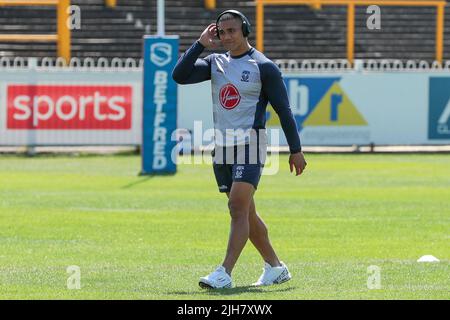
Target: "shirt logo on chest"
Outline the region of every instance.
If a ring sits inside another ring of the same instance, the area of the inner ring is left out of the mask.
[[[242,73],[241,77],[241,81],[245,82],[249,82],[250,72],[251,71],[244,70]]]
[[[238,105],[241,99],[241,97],[238,90],[233,84],[229,83],[225,85],[220,89],[219,98],[220,102],[222,106],[223,107],[228,110],[233,109]]]

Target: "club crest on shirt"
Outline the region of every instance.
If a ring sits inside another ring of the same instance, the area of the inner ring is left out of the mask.
[[[221,87],[219,94],[219,99],[222,106],[223,107],[228,110],[233,109],[238,105],[241,99],[241,97],[238,90],[233,84],[229,83]]]
[[[251,71],[244,70],[242,73],[241,77],[241,81],[245,82],[249,82],[250,72]]]

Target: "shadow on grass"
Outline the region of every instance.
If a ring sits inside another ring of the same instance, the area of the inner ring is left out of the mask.
[[[152,178],[157,177],[164,176],[168,177],[177,175],[176,174],[176,172],[162,173],[143,173],[142,171],[138,173],[138,176],[139,180],[128,184],[122,187],[122,189],[128,189],[133,187],[136,185],[141,184],[146,182]]]
[[[277,289],[273,290],[272,288],[262,289],[261,287],[247,286],[241,286],[228,289],[199,289],[199,291],[175,291],[167,292],[167,294],[172,295],[191,295],[189,296],[198,295],[203,295],[208,294],[214,296],[226,296],[237,295],[245,293],[252,293],[269,294],[279,292],[287,292],[292,291],[296,289],[295,287],[290,287]]]
[[[140,176],[138,180],[128,184],[121,187],[121,189],[127,189],[132,188],[137,185],[147,182],[149,180],[155,176]]]

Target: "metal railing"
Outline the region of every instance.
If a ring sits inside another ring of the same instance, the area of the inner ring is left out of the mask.
[[[117,0],[105,0],[105,5],[112,8],[117,6]]]
[[[274,6],[279,5],[308,5],[314,8],[318,9],[325,5],[340,5],[347,6],[347,59],[352,65],[354,58],[354,40],[355,26],[354,22],[355,18],[355,6],[367,6],[371,5],[390,6],[408,6],[433,7],[437,7],[436,22],[436,60],[441,64],[443,59],[444,25],[444,9],[447,1],[442,0],[428,0],[424,1],[416,0],[256,0],[256,46],[258,50],[264,51],[264,7],[270,5]]]
[[[67,62],[62,58],[45,57],[40,59],[33,57],[0,57],[0,70],[4,71],[22,69],[20,70],[37,68],[44,69],[62,69],[78,71],[92,70],[131,71],[142,71],[143,67],[143,59],[125,58],[121,58],[117,57],[110,59],[103,57],[97,58],[95,59],[90,57],[84,58],[78,58],[76,57],[72,58]]]
[[[204,0],[204,6],[207,10],[211,10],[216,9],[216,0]]]
[[[352,65],[347,59],[323,59],[325,60],[317,59],[313,60],[307,59],[303,60],[289,59],[278,59],[274,61],[280,68],[283,72],[310,72],[314,73],[353,72],[357,71],[372,72],[441,72],[450,73],[450,60],[441,63],[437,61],[430,62],[425,60],[410,60],[404,61],[396,59],[385,59],[377,60],[373,59],[361,60],[355,60]]]
[[[70,0],[16,0],[10,1],[0,0],[0,6],[56,6],[57,10],[57,34],[0,34],[0,41],[11,42],[9,41],[20,42],[50,42],[57,41],[57,55],[66,61],[69,61],[71,57],[71,33],[69,28],[67,25],[67,21],[69,17],[68,8],[70,5]]]
[[[347,59],[277,59],[273,61],[280,67],[283,72],[349,72],[359,71],[378,72],[450,72],[450,60],[440,63],[436,61],[416,60],[380,59],[356,59],[353,65]],[[88,70],[93,71],[97,70],[106,71],[143,71],[143,59],[125,58],[121,58],[117,57],[110,59],[104,57],[96,58],[73,58],[67,63],[60,58],[45,57],[41,59],[33,57],[0,57],[0,70],[5,71],[24,70],[33,68],[53,70],[60,69],[79,71],[83,71]]]

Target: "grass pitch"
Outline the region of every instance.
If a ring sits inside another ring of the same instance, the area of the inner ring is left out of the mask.
[[[272,242],[280,257],[290,268],[294,279],[279,286],[260,288],[249,287],[260,275],[263,265],[257,251],[248,243],[233,273],[235,289],[207,292],[198,287],[198,278],[210,272],[222,261],[229,233],[229,219],[226,196],[218,193],[211,166],[207,165],[180,165],[177,175],[161,177],[138,177],[140,157],[124,156],[38,157],[33,159],[13,156],[0,156],[0,299],[450,299],[450,155],[307,155],[308,167],[303,176],[297,177],[290,175],[286,155],[280,158],[280,172],[274,176],[263,176],[255,197],[257,209],[268,225]],[[68,266],[79,266],[81,289],[68,290]],[[380,289],[368,289],[369,266],[377,266],[380,271]],[[430,253],[440,259],[439,263],[416,263],[417,258]]]

